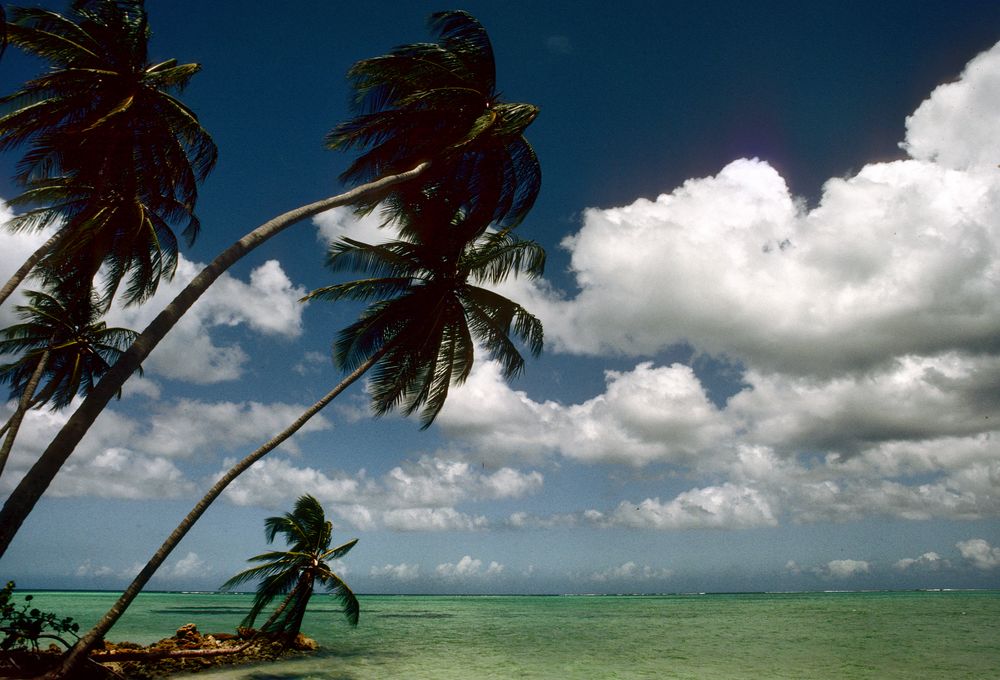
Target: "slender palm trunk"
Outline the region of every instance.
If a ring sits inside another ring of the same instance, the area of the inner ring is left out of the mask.
[[[269,239],[295,223],[329,209],[362,201],[376,200],[388,193],[392,186],[419,176],[429,166],[429,162],[423,162],[407,172],[389,176],[357,187],[345,193],[303,206],[276,217],[258,227],[225,250],[203,269],[149,325],[88,395],[11,494],[0,511],[0,558],[4,554],[21,525],[80,441],[112,398],[160,341],[216,279],[238,260]]]
[[[41,259],[52,250],[65,235],[62,231],[58,231],[46,241],[46,242],[30,255],[22,265],[0,289],[0,305],[7,299]]]
[[[3,472],[15,439],[23,419],[33,402],[32,398],[47,366],[51,351],[47,348],[43,353],[35,370],[29,380],[21,396],[16,410],[4,427],[7,432],[7,436],[0,447],[0,477]]]
[[[265,623],[261,626],[260,631],[265,633],[269,632],[269,628],[278,620],[290,603],[299,601],[295,598],[302,598],[302,591],[309,586],[309,592],[305,596],[306,602],[311,596],[311,585],[313,580],[313,576],[305,572],[300,574],[297,583],[271,615]],[[301,629],[301,618],[296,628]]]
[[[152,576],[195,523],[227,486],[252,465],[291,436],[332,400],[360,377],[384,355],[388,348],[388,344],[348,375],[332,390],[310,407],[283,431],[240,461],[226,472],[194,507],[169,536],[112,607],[90,631],[80,638],[67,655],[60,668],[45,677],[51,680],[73,677],[73,673],[86,658],[93,647],[117,621]]]
[[[291,626],[283,631],[284,643],[285,647],[291,646],[294,642],[300,631],[308,603],[313,593],[314,581],[310,575],[304,582],[305,592],[302,593],[291,603],[294,608],[289,618],[292,622]]]

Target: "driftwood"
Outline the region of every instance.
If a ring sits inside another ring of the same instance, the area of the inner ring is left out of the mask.
[[[170,650],[160,649],[126,650],[94,651],[90,653],[90,659],[101,663],[122,661],[147,660],[156,660],[172,658],[194,658],[218,656],[241,653],[251,646],[252,642],[247,642],[238,647],[203,649],[176,649]]]

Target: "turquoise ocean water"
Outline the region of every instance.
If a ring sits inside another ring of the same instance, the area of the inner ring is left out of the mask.
[[[354,630],[347,626],[332,597],[314,596],[303,630],[324,646],[320,654],[268,665],[199,673],[190,677],[206,680],[289,680],[297,678],[333,680],[424,680],[645,678],[732,679],[975,679],[1000,678],[1000,591],[933,592],[678,595],[674,596],[362,596],[361,624]],[[180,626],[193,621],[202,632],[232,631],[250,604],[250,595],[232,594],[142,593],[108,638],[146,643],[169,635]],[[36,607],[74,617],[82,624],[91,624],[114,602],[115,594],[87,592],[34,592]]]

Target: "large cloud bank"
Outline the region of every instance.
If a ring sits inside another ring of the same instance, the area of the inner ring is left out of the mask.
[[[448,433],[505,461],[557,459],[636,466],[666,465],[689,474],[694,486],[675,498],[626,499],[619,507],[582,513],[578,521],[659,528],[768,526],[781,519],[811,521],[872,516],[973,519],[1000,515],[1000,232],[1000,44],[971,61],[958,81],[937,88],[906,121],[905,159],[867,165],[854,175],[827,181],[818,205],[810,208],[790,194],[784,179],[763,159],[738,159],[711,177],[693,179],[652,201],[641,198],[628,206],[585,210],[581,229],[563,240],[579,290],[573,297],[517,282],[509,290],[544,319],[549,347],[564,353],[595,355],[608,353],[640,359],[631,371],[608,371],[605,392],[575,405],[539,401],[502,383],[495,366],[481,365],[468,384],[454,393],[439,420]],[[688,366],[643,360],[682,342],[701,354],[724,357],[742,367],[743,389],[724,403],[713,403],[702,377]]]

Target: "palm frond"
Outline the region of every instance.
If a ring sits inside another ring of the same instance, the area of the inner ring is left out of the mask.
[[[340,602],[346,617],[350,625],[357,626],[360,614],[360,603],[355,594],[343,580],[336,574],[328,569],[325,564],[322,568],[317,578],[323,583]]]
[[[352,540],[335,548],[330,549],[323,553],[320,557],[321,560],[334,560],[339,559],[348,553],[357,543],[359,539],[352,539]]]
[[[533,279],[543,275],[546,258],[544,248],[535,242],[522,240],[509,230],[485,234],[476,245],[463,254],[462,265],[469,273],[469,278],[480,283],[499,284],[512,275],[516,276],[523,274]]]

